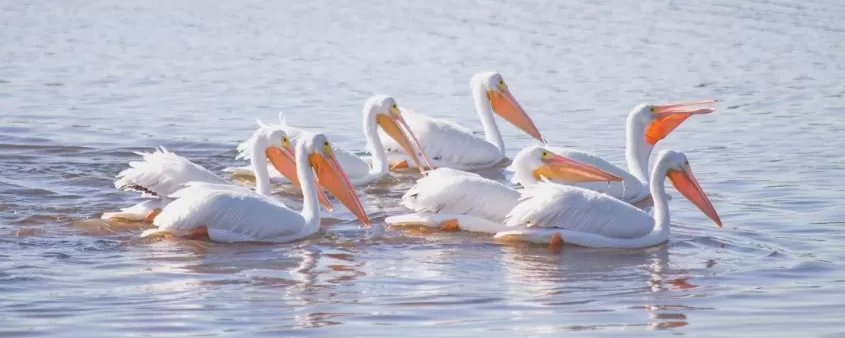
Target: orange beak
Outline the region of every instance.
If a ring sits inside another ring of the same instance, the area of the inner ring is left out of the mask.
[[[423,165],[418,158],[416,150],[410,145],[412,139],[427,165],[431,169],[433,168],[428,157],[425,153],[419,142],[411,130],[407,125],[403,118],[399,115],[391,113],[390,115],[378,115],[376,118],[377,122],[387,134],[397,142],[413,160],[420,170],[421,173],[426,173]]]
[[[536,179],[540,179],[540,177],[558,179],[571,182],[598,182],[623,181],[622,177],[609,173],[592,165],[572,160],[556,154],[542,160],[543,164],[533,172]]]
[[[367,227],[371,227],[371,222],[366,213],[352,185],[332,153],[328,154],[328,158],[317,152],[313,152],[308,157],[309,162],[314,170],[321,185],[325,187],[331,193],[345,206]]]
[[[488,95],[493,111],[500,116],[515,126],[519,128],[531,136],[545,144],[546,142],[533,122],[521,106],[515,99],[507,88],[503,88],[498,91],[492,90],[488,90]]]
[[[284,150],[277,147],[268,147],[265,151],[267,157],[277,171],[290,180],[293,184],[301,189],[301,184],[298,177],[293,153],[290,145],[285,145]],[[314,182],[319,203],[329,212],[333,211],[333,207],[327,196],[320,186],[318,182]]]
[[[701,101],[696,101],[663,105],[652,106],[652,111],[653,119],[646,131],[645,136],[646,140],[649,144],[654,145],[667,136],[689,117],[694,114],[707,114],[716,110],[712,108],[685,108],[689,106],[707,104],[717,102],[717,100],[705,100]]]
[[[707,216],[717,224],[722,229],[722,223],[712,204],[698,183],[688,165],[682,170],[673,169],[668,172],[667,176],[678,191],[695,205]]]

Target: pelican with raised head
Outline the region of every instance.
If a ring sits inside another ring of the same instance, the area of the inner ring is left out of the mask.
[[[420,161],[420,156],[430,168],[429,160],[424,151],[419,156],[413,150],[412,141],[419,147],[419,143],[414,134],[408,127],[394,98],[383,95],[376,95],[369,98],[366,102],[363,109],[363,130],[367,145],[373,157],[368,160],[358,156],[351,152],[335,146],[334,151],[340,164],[349,176],[350,181],[355,186],[367,185],[378,180],[389,172],[389,164],[379,131],[381,131],[394,142],[411,154],[411,158],[421,172],[424,172],[424,165]],[[280,115],[280,125],[274,126],[284,130],[295,143],[304,130],[288,125]],[[254,175],[251,167],[227,168],[226,170],[237,175]],[[241,153],[239,157],[250,158],[250,147],[238,146]],[[274,182],[285,184],[291,182],[284,177],[280,176],[274,178]]]
[[[495,238],[504,241],[526,241],[540,243],[559,244],[563,242],[586,247],[630,248],[644,248],[667,242],[670,232],[670,217],[664,183],[667,176],[675,188],[721,228],[722,223],[716,211],[694,176],[685,154],[674,151],[662,151],[651,173],[650,192],[654,199],[654,217],[642,210],[608,195],[577,187],[548,183],[538,184],[525,189],[520,201],[507,215],[505,225],[513,227],[518,226],[524,228],[496,233]]]
[[[301,212],[295,212],[276,199],[237,186],[196,182],[188,182],[184,188],[171,195],[175,200],[164,208],[153,223],[157,228],[145,231],[142,237],[160,234],[178,237],[205,238],[218,242],[269,242],[278,243],[287,242],[311,236],[319,230],[320,218],[315,177],[333,195],[356,216],[359,221],[369,228],[371,223],[351,184],[337,160],[328,140],[323,134],[300,135],[300,141],[296,143],[295,163],[298,181],[302,183],[304,202]]]
[[[504,141],[494,119],[494,114],[498,115],[536,139],[546,143],[535,125],[511,93],[502,76],[496,72],[481,72],[471,78],[471,88],[476,110],[484,131],[484,138],[476,136],[469,129],[447,120],[431,118],[403,107],[404,116],[411,130],[419,139],[423,149],[436,169],[443,167],[464,170],[477,170],[495,166],[506,158]],[[408,154],[413,154],[400,145],[386,138],[382,138],[382,143],[387,150],[393,168],[408,167]]]
[[[627,171],[610,163],[597,155],[579,150],[557,147],[548,148],[568,158],[590,164],[616,175],[623,177],[623,181],[610,184],[603,184],[587,182],[575,182],[562,179],[554,179],[555,182],[572,185],[593,190],[607,194],[627,202],[634,203],[647,198],[649,190],[648,167],[649,158],[655,145],[667,136],[689,117],[699,114],[708,114],[716,110],[712,108],[689,108],[693,106],[717,102],[716,99],[659,105],[643,104],[638,105],[631,110],[628,116],[626,126],[626,149]]]
[[[420,225],[448,230],[460,230],[491,233],[508,230],[503,224],[506,215],[519,201],[520,191],[500,183],[474,174],[447,168],[439,168],[429,172],[404,194],[402,204],[415,212],[408,214],[387,217],[385,222],[390,225]],[[517,153],[510,168],[517,173],[513,176],[524,186],[532,186],[541,180],[554,178],[585,182],[609,181],[617,181],[622,179],[590,165],[560,156],[542,146],[530,146]]]
[[[232,184],[205,168],[162,147],[151,153],[135,153],[142,156],[143,161],[131,161],[130,167],[120,172],[114,184],[119,190],[135,191],[150,199],[117,212],[105,212],[100,219],[107,220],[141,221],[150,222],[160,213],[162,208],[172,201],[168,196],[183,188],[184,184],[191,181],[225,185]],[[301,184],[296,178],[293,149],[286,133],[281,130],[261,127],[256,130],[249,139],[250,151],[264,155],[250,158],[251,166],[257,174],[255,190],[259,194],[271,196],[270,172],[277,172],[288,177],[292,177],[297,185]],[[332,211],[332,205],[323,191],[317,187],[317,193],[321,204],[328,210]]]

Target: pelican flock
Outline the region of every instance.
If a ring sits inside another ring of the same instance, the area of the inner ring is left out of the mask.
[[[232,175],[255,177],[255,190],[230,181],[162,147],[151,153],[138,153],[144,160],[130,162],[130,167],[117,175],[115,188],[138,192],[147,200],[116,212],[103,213],[102,220],[152,223],[153,227],[142,232],[143,237],[159,236],[173,238],[206,239],[218,242],[261,242],[282,243],[306,238],[320,232],[321,206],[331,213],[332,204],[324,188],[366,228],[372,224],[355,188],[390,182],[380,180],[395,170],[417,166],[421,175],[397,202],[409,212],[386,217],[385,225],[430,227],[450,231],[461,230],[492,234],[490,238],[504,243],[516,241],[556,245],[567,243],[586,247],[645,248],[669,241],[670,217],[667,194],[663,186],[667,177],[677,190],[721,228],[721,219],[693,174],[685,153],[674,151],[660,151],[649,175],[649,159],[655,146],[691,116],[712,113],[716,109],[704,106],[718,101],[708,100],[663,104],[638,104],[627,114],[625,134],[626,170],[590,152],[545,144],[545,139],[497,71],[475,73],[470,80],[470,93],[484,136],[476,136],[470,129],[448,120],[430,117],[399,105],[392,96],[374,95],[366,100],[361,111],[361,125],[369,156],[362,156],[329,141],[328,136],[290,125],[280,112],[278,125],[258,121],[258,129],[237,147],[237,159],[249,160],[248,166],[223,169]],[[510,181],[486,178],[472,171],[497,168],[508,160],[506,146],[494,116],[498,116],[539,142],[519,150],[504,171],[513,175]],[[302,191],[302,211],[296,212],[273,194],[273,185],[292,185]],[[653,215],[634,205],[647,198],[653,201]]]

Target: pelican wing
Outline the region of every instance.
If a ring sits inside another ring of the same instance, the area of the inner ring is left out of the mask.
[[[509,226],[523,226],[545,228],[560,228],[585,233],[592,233],[613,238],[635,238],[643,236],[651,232],[654,226],[654,219],[647,213],[629,204],[604,194],[586,189],[547,182],[542,182],[523,190],[519,202],[507,215],[505,223]]]
[[[429,158],[446,166],[465,170],[487,167],[497,163],[502,160],[504,156],[496,146],[473,134],[470,130],[452,122],[445,120],[431,118],[402,108],[404,119],[421,144]],[[404,150],[394,140],[380,129],[379,133],[382,143],[389,155],[399,155],[404,154]]]
[[[117,174],[117,179],[114,183],[116,188],[121,189],[141,192],[143,196],[152,196],[165,197],[179,190],[186,183],[190,181],[196,181],[209,183],[228,184],[225,180],[203,167],[198,165],[183,157],[168,151],[162,147],[151,153],[135,153],[143,157],[143,161],[133,161],[129,163],[130,167]]]
[[[402,205],[417,212],[443,213],[469,215],[478,217],[497,222],[503,221],[509,210],[517,203],[519,196],[518,192],[502,184],[471,173],[462,173],[458,171],[445,168],[440,168],[430,172],[416,183],[402,198]]]
[[[207,227],[212,240],[225,242],[238,241],[259,241],[284,242],[300,233],[304,224],[304,219],[300,214],[288,208],[281,202],[273,198],[260,195],[248,190],[236,186],[190,182],[182,189],[169,196],[176,199],[163,209],[153,222],[159,228],[156,232],[165,231],[180,236],[188,234],[194,229],[200,226]]]

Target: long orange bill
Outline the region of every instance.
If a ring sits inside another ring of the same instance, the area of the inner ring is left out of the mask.
[[[600,182],[623,181],[622,177],[612,174],[592,165],[573,160],[559,155],[553,155],[550,157],[542,160],[543,165],[533,172],[536,178],[544,177],[562,180],[572,182]]]
[[[716,110],[712,108],[686,108],[690,106],[706,104],[717,102],[717,100],[704,100],[700,101],[695,101],[680,103],[653,106],[653,119],[646,131],[645,136],[646,140],[649,144],[654,145],[667,136],[688,118],[695,114],[706,114],[711,113]]]
[[[515,126],[519,128],[531,136],[545,144],[546,142],[533,122],[521,106],[507,89],[499,91],[488,91],[488,96],[490,100],[493,111],[500,116]]]
[[[722,229],[722,223],[715,209],[694,176],[690,168],[687,165],[684,170],[670,170],[667,175],[671,182],[681,194],[695,205],[707,216],[717,224]]]
[[[333,155],[328,155],[329,159],[320,154],[315,152],[309,155],[309,160],[321,185],[325,187],[332,194],[345,206],[367,227],[371,227],[371,222],[366,213],[363,206],[345,173]]]
[[[301,188],[301,184],[298,177],[293,152],[286,146],[284,150],[276,147],[268,147],[265,151],[267,157],[276,170],[291,181],[296,186]],[[329,212],[333,211],[333,207],[326,194],[317,182],[314,182],[319,203]]]
[[[376,119],[378,123],[390,137],[394,139],[411,157],[419,169],[421,173],[425,173],[425,168],[418,158],[416,150],[411,145],[411,139],[415,143],[427,166],[431,169],[433,168],[428,157],[425,153],[419,142],[402,117],[391,114],[390,116],[384,115],[378,115]]]

